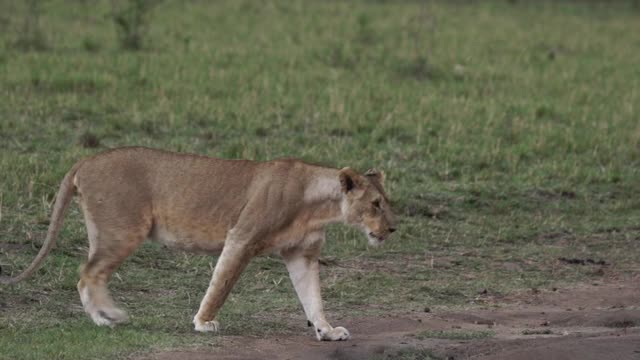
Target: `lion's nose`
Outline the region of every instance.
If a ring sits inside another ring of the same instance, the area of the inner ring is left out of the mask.
[[[396,231],[396,228],[391,227],[387,230],[391,233],[392,233]]]

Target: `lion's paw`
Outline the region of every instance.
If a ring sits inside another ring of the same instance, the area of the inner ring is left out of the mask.
[[[195,318],[193,322],[195,327],[195,331],[204,332],[218,332],[219,328],[220,328],[219,323],[219,322],[215,320],[205,321],[201,321]]]
[[[123,323],[128,321],[128,317],[125,311],[117,308],[104,308],[97,310],[91,310],[90,315],[95,324],[99,326],[105,326],[114,327],[115,325]]]
[[[341,341],[350,339],[350,333],[346,328],[342,327],[337,327],[331,329],[327,331],[323,331],[318,329],[317,333],[318,335],[318,339],[324,341]]]

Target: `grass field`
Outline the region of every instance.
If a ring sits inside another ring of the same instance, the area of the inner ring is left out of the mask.
[[[140,145],[227,158],[270,159],[280,157],[297,157],[338,167],[379,168],[387,172],[387,187],[401,221],[397,235],[381,249],[367,248],[364,236],[341,225],[330,228],[322,276],[327,311],[331,319],[386,313],[483,306],[483,298],[640,272],[640,201],[640,10],[634,2],[472,1],[164,1],[151,11],[145,45],[141,51],[120,50],[108,2],[42,0],[39,26],[43,30],[36,49],[25,49],[24,19],[29,11],[23,2],[0,0],[0,264],[4,275],[20,271],[33,259],[45,235],[53,198],[64,173],[81,157],[112,147]],[[11,287],[0,287],[0,358],[13,359],[109,359],[165,349],[219,346],[219,336],[193,333],[191,323],[216,259],[169,251],[156,244],[147,244],[118,271],[111,284],[114,298],[128,310],[133,321],[115,330],[95,327],[82,310],[75,286],[88,246],[80,212],[73,205],[53,254],[32,279]],[[253,261],[219,314],[224,334],[260,336],[306,332],[304,316],[280,259],[266,256]],[[577,266],[558,261],[559,257],[606,260],[607,267]]]

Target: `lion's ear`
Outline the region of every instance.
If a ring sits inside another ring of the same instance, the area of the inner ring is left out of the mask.
[[[348,167],[342,168],[339,173],[339,176],[342,192],[346,194],[362,186],[361,180],[356,172],[352,169]]]
[[[364,175],[368,177],[377,181],[380,185],[384,185],[385,175],[383,171],[380,171],[374,168],[367,170]]]

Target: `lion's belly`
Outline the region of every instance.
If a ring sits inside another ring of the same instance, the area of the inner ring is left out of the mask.
[[[183,250],[190,252],[212,254],[220,253],[224,245],[226,235],[223,235],[215,231],[202,231],[202,229],[183,229],[169,228],[162,226],[154,226],[150,234],[149,238],[171,248]]]

